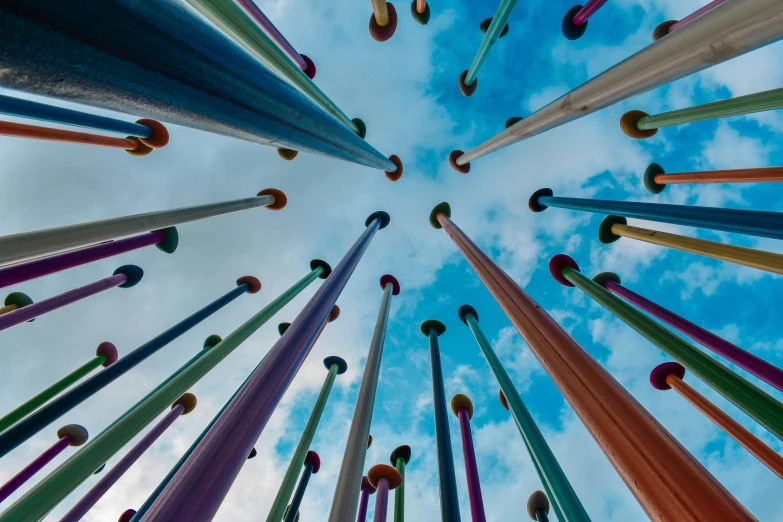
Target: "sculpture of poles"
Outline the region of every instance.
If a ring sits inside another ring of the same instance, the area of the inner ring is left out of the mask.
[[[237,280],[237,287],[121,358],[117,362],[53,400],[0,435],[0,457],[5,455],[55,420],[83,402],[201,322],[245,293],[254,294],[261,289],[261,282],[253,276],[244,276]],[[91,466],[90,474],[101,464],[107,461],[108,457]],[[166,402],[169,404],[185,390]]]
[[[400,283],[391,275],[385,274],[380,279],[380,286],[384,290],[372,338],[348,436],[328,520],[330,522],[341,522],[350,521],[356,518],[357,502],[360,491],[360,483],[367,449],[373,441],[369,435],[373,411],[392,297],[400,293]]]
[[[367,477],[369,481],[377,490],[376,501],[374,513],[373,522],[386,522],[387,516],[389,491],[395,489],[403,483],[403,479],[399,472],[394,468],[385,464],[378,464],[369,469]]]
[[[118,352],[115,346],[109,342],[102,342],[98,346],[94,357],[67,375],[5,415],[0,420],[0,433],[12,426],[69,387],[100,366],[108,367],[118,360]]]
[[[473,405],[469,398],[463,394],[456,394],[451,401],[451,407],[452,411],[458,419],[460,425],[460,429],[463,447],[463,455],[465,463],[468,490],[472,519],[473,522],[486,522],[480,483],[472,437],[470,423],[473,412]]]
[[[664,352],[682,364],[716,391],[722,395],[783,441],[783,404],[748,381],[730,370],[614,295],[599,284],[581,274],[575,261],[566,255],[558,254],[551,259],[549,264],[550,272],[555,280],[564,285],[577,287]]]
[[[79,425],[72,424],[64,426],[57,431],[58,441],[14,476],[7,482],[0,487],[0,502],[4,501],[28,480],[67,448],[69,446],[79,447],[86,442],[88,438],[88,433],[86,429]]]
[[[616,381],[501,269],[466,236],[450,219],[451,210],[447,203],[440,203],[430,214],[431,226],[445,230],[496,300],[586,427],[651,520],[676,520],[680,522],[700,522],[711,520],[754,521],[754,517]]]
[[[685,374],[685,368],[677,362],[668,362],[659,365],[653,369],[650,375],[650,382],[653,387],[660,390],[673,389],[687,401],[695,407],[780,478],[783,478],[783,458],[749,431],[682,380]]]
[[[185,393],[172,404],[171,411],[154,427],[110,470],[61,518],[59,522],[79,522],[87,513],[122,476],[180,416],[188,414],[196,408],[197,398],[192,393]]]
[[[18,137],[60,142],[91,145],[122,149],[134,156],[145,156],[152,152],[152,148],[141,142],[139,138],[132,136],[122,138],[99,135],[89,133],[44,127],[40,126],[2,121],[0,121],[0,136]]]
[[[652,44],[532,114],[516,124],[467,152],[453,151],[450,156],[450,163],[458,172],[467,173],[471,161],[516,142],[524,140],[593,113],[609,106],[776,41],[783,38],[783,4],[777,0],[732,0],[725,5],[698,18],[668,37]]]
[[[127,113],[144,114],[152,118],[254,142],[325,155],[358,163],[373,168],[394,172],[397,166],[283,78],[273,71],[207,20],[190,9],[183,9],[180,0],[151,0],[140,3],[129,0],[109,0],[96,4],[91,0],[75,0],[66,6],[47,0],[31,0],[18,7],[3,3],[0,7],[0,33],[24,34],[26,39],[4,42],[3,64],[5,72],[0,83],[4,87]],[[253,33],[276,54],[277,64],[296,73],[304,88],[313,92],[316,88],[303,72],[279,51],[238,6],[221,4],[247,32],[246,37]],[[155,53],[127,53],[128,42],[137,42]],[[28,45],[31,40],[36,42],[35,50]],[[89,61],[90,67],[79,66]]]
[[[371,0],[373,12],[370,18],[369,25],[369,32],[373,39],[379,42],[383,42],[389,40],[394,34],[397,27],[398,19],[396,9],[392,3],[385,0]]]
[[[576,5],[567,12],[562,22],[561,29],[564,37],[570,40],[577,40],[585,33],[588,23],[588,19],[604,5],[609,0],[588,0],[584,6],[580,5]]]
[[[407,445],[400,445],[391,454],[390,459],[391,463],[402,477],[403,482],[395,492],[394,517],[394,522],[404,522],[404,490],[405,468],[411,457],[411,448]],[[362,484],[364,487],[364,476]]]
[[[0,331],[58,309],[106,290],[117,287],[122,288],[129,288],[134,286],[142,279],[143,273],[142,269],[135,265],[123,265],[115,270],[112,276],[94,282],[35,303],[8,312],[0,316]]]
[[[154,231],[124,239],[99,244],[88,247],[50,256],[39,258],[5,267],[0,267],[0,288],[41,277],[71,268],[148,246],[154,245],[160,250],[166,253],[173,253],[178,245],[178,234],[175,227]]]
[[[622,298],[702,345],[772,386],[778,390],[783,392],[783,370],[730,342],[718,336],[638,294],[622,285],[619,276],[610,272],[604,272],[595,276],[593,280],[611,293]]]
[[[4,297],[3,306],[0,306],[0,316],[30,305],[33,304],[33,300],[25,294],[20,292],[13,292]],[[31,319],[30,322],[34,320],[35,319]]]
[[[445,389],[442,371],[438,337],[447,331],[445,325],[437,320],[425,320],[421,326],[421,331],[429,340],[429,346],[432,376],[435,434],[437,453],[441,516],[442,522],[460,522],[459,500],[457,496],[456,481],[445,397]]]
[[[645,171],[643,178],[645,189],[654,194],[659,194],[670,184],[699,184],[732,183],[779,182],[783,181],[783,167],[772,167],[708,171],[704,172],[666,173],[658,163],[651,163]]]
[[[283,192],[276,189],[264,189],[254,197],[189,207],[133,215],[10,235],[0,237],[0,263],[8,263],[40,255],[49,254],[67,249],[128,235],[169,227],[210,217],[262,206],[270,210],[280,210],[286,206],[287,198]]]
[[[511,414],[518,428],[543,487],[552,501],[555,512],[559,520],[563,522],[575,520],[589,520],[588,515],[529,411],[494,350],[478,324],[478,315],[475,309],[468,305],[462,305],[458,311],[461,321],[469,327],[501,389],[499,394],[500,402]]]
[[[620,119],[620,128],[627,136],[638,139],[645,139],[653,136],[657,133],[659,128],[690,123],[694,122],[761,112],[783,108],[783,87],[770,90],[746,95],[655,115],[650,115],[643,111],[633,110],[626,112]]]
[[[478,85],[477,78],[478,72],[486,59],[498,38],[504,35],[508,32],[508,27],[507,23],[516,5],[518,0],[500,0],[500,4],[494,16],[490,20],[489,26],[484,31],[485,33],[479,48],[471,64],[469,69],[462,72],[459,77],[458,83],[460,91],[464,96],[469,97],[474,93]]]
[[[426,0],[412,0],[410,8],[411,14],[415,21],[421,25],[427,25],[429,21],[431,16],[431,12],[429,4]]]
[[[663,204],[601,200],[593,199],[554,197],[551,189],[545,188],[532,193],[528,205],[532,212],[541,212],[550,206],[575,210],[605,214],[611,214],[654,221],[771,238],[776,239],[783,239],[783,213],[774,212]]]
[[[295,522],[299,517],[299,508],[309,482],[311,475],[318,473],[320,466],[320,459],[318,455],[315,451],[311,450],[307,452],[304,462],[304,468],[298,485],[291,501],[291,504],[286,508],[284,522]]]
[[[369,481],[368,477],[363,475],[361,482],[361,492],[360,503],[358,511],[357,522],[366,522],[366,517],[368,508],[369,496],[375,493],[376,489]]]
[[[549,513],[550,505],[548,498],[543,492],[536,490],[529,498],[527,504],[527,512],[531,519],[538,522],[549,522],[548,513]]]
[[[606,244],[614,242],[622,237],[626,237],[653,244],[746,266],[774,273],[783,274],[783,255],[769,252],[700,239],[627,225],[627,220],[622,217],[609,215],[602,222],[599,228],[598,236],[600,241]]]
[[[654,42],[671,32],[676,30],[726,1],[727,0],[713,0],[713,1],[687,16],[681,20],[668,20],[658,25],[654,30],[652,36]]]
[[[322,326],[326,321],[332,308],[376,232],[389,224],[390,218],[386,212],[375,212],[367,218],[365,230],[324,283],[305,306],[286,332],[271,349],[224,412],[153,502],[140,520],[148,522],[154,520],[187,520],[193,522],[204,522],[212,519],[239,471],[249,451],[262,432],[268,420],[306,357]]]

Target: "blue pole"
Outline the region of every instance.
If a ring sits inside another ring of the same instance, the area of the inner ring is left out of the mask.
[[[294,522],[297,515],[308,484],[312,474],[317,473],[320,464],[320,460],[315,452],[309,450],[308,455],[308,460],[306,460],[303,472],[285,516],[284,522]],[[313,458],[311,454],[315,455]]]

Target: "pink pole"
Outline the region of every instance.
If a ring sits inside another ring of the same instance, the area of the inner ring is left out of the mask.
[[[709,11],[726,1],[724,0],[713,0],[713,1],[677,22],[670,27],[668,31],[670,33],[678,29]]]
[[[572,20],[574,25],[578,26],[582,25],[587,22],[588,19],[605,4],[609,0],[589,0],[574,16]]]
[[[486,518],[484,508],[480,485],[478,472],[469,419],[468,412],[463,406],[458,411],[461,435],[463,443],[463,454],[465,463],[468,487],[469,498],[473,522],[486,522]]]

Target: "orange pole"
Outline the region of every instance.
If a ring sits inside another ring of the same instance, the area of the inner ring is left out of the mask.
[[[426,0],[416,0],[416,9],[419,14],[423,14],[425,12],[427,4]]]
[[[136,154],[147,153],[150,148],[143,144],[136,137],[121,138],[98,135],[87,133],[16,123],[0,121],[0,135],[74,143],[86,144],[125,149],[125,150]]]
[[[654,181],[659,184],[713,183],[737,183],[760,182],[779,182],[783,181],[783,167],[770,167],[768,168],[757,168],[726,170],[719,170],[703,172],[695,172],[664,174],[658,174],[654,176]]]
[[[449,204],[442,203],[434,208],[430,216],[430,224],[446,231],[503,310],[586,427],[651,520],[663,522],[721,522],[757,520],[616,381],[583,349],[527,294],[450,220]]]

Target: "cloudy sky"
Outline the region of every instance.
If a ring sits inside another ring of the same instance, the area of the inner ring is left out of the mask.
[[[378,278],[388,272],[399,278],[403,292],[393,300],[366,467],[387,461],[394,447],[409,443],[413,453],[406,484],[406,519],[421,522],[440,518],[428,346],[418,327],[432,317],[448,326],[441,343],[447,397],[465,392],[474,402],[473,431],[488,521],[523,520],[526,497],[541,486],[515,426],[497,400],[498,387],[467,328],[458,320],[457,309],[466,302],[478,309],[483,327],[593,520],[644,521],[645,515],[576,416],[445,233],[431,229],[426,218],[434,204],[450,201],[454,220],[762,521],[781,520],[782,482],[675,393],[655,391],[647,382],[650,370],[667,356],[579,292],[554,283],[546,268],[550,256],[565,251],[589,274],[616,270],[626,285],[775,364],[783,364],[776,298],[783,288],[778,276],[622,239],[609,247],[596,241],[601,216],[554,209],[535,215],[526,208],[531,192],[548,185],[559,195],[783,211],[775,185],[674,186],[656,197],[645,192],[640,175],[652,160],[671,172],[780,165],[783,119],[775,112],[665,129],[642,143],[622,135],[617,120],[629,108],[655,113],[778,87],[783,83],[783,46],[772,45],[475,161],[468,176],[457,175],[445,161],[452,148],[467,149],[500,131],[507,117],[528,114],[650,43],[652,28],[663,20],[681,18],[701,6],[705,0],[614,0],[598,11],[581,41],[567,42],[558,29],[570,2],[520,1],[511,19],[511,32],[499,42],[481,71],[477,93],[467,100],[457,90],[457,75],[469,65],[480,42],[479,22],[494,13],[495,2],[432,2],[432,20],[426,28],[416,25],[401,2],[398,33],[383,45],[367,33],[371,2],[281,0],[258,3],[296,48],[318,63],[317,84],[351,117],[361,117],[368,125],[367,140],[385,154],[398,154],[405,163],[405,177],[392,184],[378,171],[305,153],[287,164],[270,148],[170,125],[171,145],[139,159],[118,150],[0,138],[0,234],[251,196],[267,186],[285,190],[290,202],[284,211],[253,210],[180,226],[180,247],[172,256],[149,248],[12,287],[39,300],[110,275],[117,266],[134,262],[145,270],[144,280],[132,289],[114,289],[1,333],[0,411],[10,410],[92,356],[99,342],[112,341],[124,355],[233,287],[237,277],[252,273],[264,283],[261,293],[241,297],[4,458],[0,478],[4,482],[55,441],[56,428],[78,422],[95,435],[199,350],[208,334],[228,334],[304,274],[312,258],[325,258],[334,266],[363,229],[365,217],[379,208],[392,214],[391,226],[378,233],[338,302],[343,315],[327,327],[257,443],[260,455],[246,464],[215,519],[223,522],[264,520],[324,378],[323,357],[336,354],[348,360],[349,371],[338,378],[313,446],[323,460],[322,470],[312,479],[300,513],[304,522],[326,519],[381,295]],[[93,509],[85,520],[107,522],[143,501],[278,338],[277,323],[292,320],[317,287],[317,281],[193,388],[200,402],[195,412],[181,418]],[[783,253],[776,241],[656,224],[652,228]],[[780,453],[783,444],[692,376],[685,380]],[[462,518],[470,518],[458,423],[450,414]],[[92,477],[48,516],[54,520],[78,500],[97,479]],[[740,373],[779,399],[783,396],[740,369]],[[56,463],[74,453],[69,447]]]

